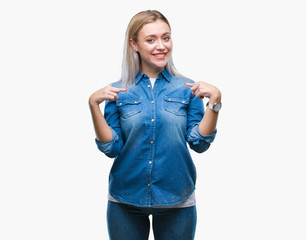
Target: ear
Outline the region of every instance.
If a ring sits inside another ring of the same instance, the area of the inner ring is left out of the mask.
[[[129,41],[131,48],[132,46],[133,51],[137,52],[138,51],[137,47],[137,43],[131,38],[130,37]]]

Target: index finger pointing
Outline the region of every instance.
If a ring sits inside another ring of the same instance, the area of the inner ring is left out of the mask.
[[[126,88],[118,88],[119,93],[120,92],[123,92],[129,90]]]
[[[193,85],[194,87],[194,83],[184,83],[184,85],[192,87]]]
[[[111,90],[117,93],[119,92],[123,92],[129,90],[126,88],[121,88],[111,87]]]

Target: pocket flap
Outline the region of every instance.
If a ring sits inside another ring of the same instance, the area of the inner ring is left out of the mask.
[[[189,104],[189,98],[177,97],[166,96],[164,97],[165,101],[170,102],[176,102],[184,104]]]
[[[119,107],[126,105],[136,105],[141,103],[140,99],[120,99],[116,101],[116,105]]]

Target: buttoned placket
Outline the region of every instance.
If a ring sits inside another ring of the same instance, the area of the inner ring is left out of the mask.
[[[152,87],[149,79],[146,75],[146,79],[144,79],[146,82],[147,87],[147,91],[149,92],[148,96],[150,96],[150,100],[145,103],[150,104],[147,109],[150,109],[150,120],[149,118],[150,124],[149,122],[150,129],[149,148],[150,150],[148,155],[147,164],[147,172],[146,176],[147,184],[147,205],[150,206],[153,204],[152,199],[152,184],[151,186],[152,178],[152,173],[154,164],[155,146],[155,137],[156,127],[156,98],[158,89],[158,85],[159,79],[157,78],[153,87]]]

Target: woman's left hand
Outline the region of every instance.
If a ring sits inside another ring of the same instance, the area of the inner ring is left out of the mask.
[[[221,100],[221,93],[219,89],[214,86],[209,84],[202,81],[198,81],[200,82],[190,83],[184,83],[185,85],[191,87],[192,94],[193,94],[198,98],[202,99],[205,97],[211,99],[213,99],[217,102]]]

